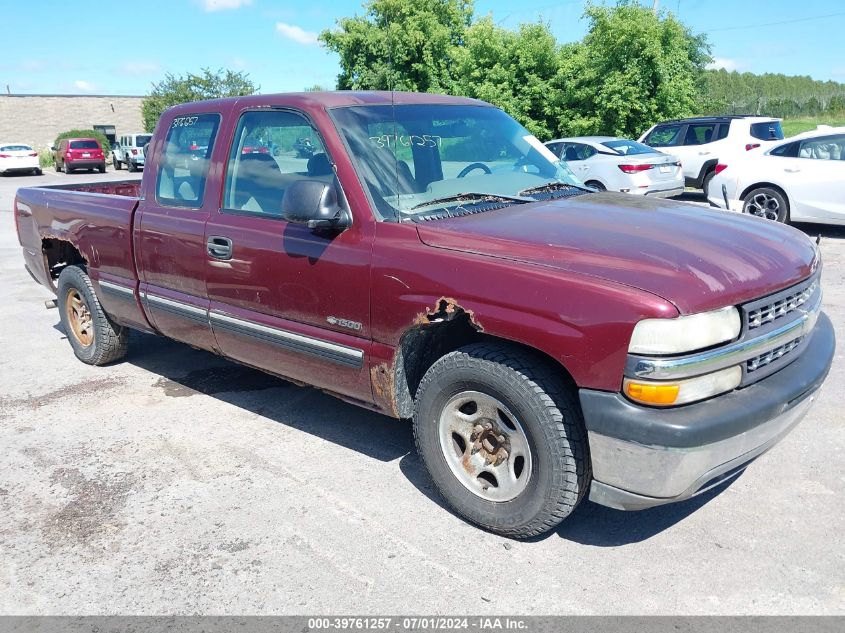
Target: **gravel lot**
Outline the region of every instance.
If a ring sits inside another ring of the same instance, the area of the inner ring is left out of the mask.
[[[734,482],[687,502],[637,513],[622,513],[587,503],[554,533],[533,542],[511,542],[465,524],[442,506],[415,455],[409,426],[161,338],[137,334],[126,361],[107,368],[91,368],[76,361],[60,327],[58,313],[42,306],[50,294],[24,272],[11,211],[14,189],[35,183],[99,180],[102,175],[45,173],[45,177],[0,177],[0,293],[6,298],[0,374],[0,614],[241,614],[392,613],[637,614],[845,614],[845,559],[841,530],[845,522],[845,431],[841,403],[845,374],[842,350],[812,412],[793,433]],[[841,342],[845,339],[845,230],[804,226],[812,234],[823,233],[825,303]],[[108,171],[106,178],[125,179],[127,173]]]

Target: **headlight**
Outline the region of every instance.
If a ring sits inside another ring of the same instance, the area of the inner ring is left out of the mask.
[[[672,319],[646,319],[637,323],[634,329],[629,347],[629,352],[650,355],[665,355],[691,352],[735,339],[739,336],[741,329],[741,319],[738,311],[733,305],[709,312],[679,317]]]
[[[625,378],[623,384],[623,391],[631,400],[653,406],[674,406],[698,401],[732,390],[739,386],[742,378],[742,371],[740,366],[736,366],[708,374],[688,379],[669,382],[645,381]]]

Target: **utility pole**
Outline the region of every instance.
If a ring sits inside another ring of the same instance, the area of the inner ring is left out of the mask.
[[[652,6],[652,10],[655,15],[657,14],[658,10],[659,0],[653,0]]]

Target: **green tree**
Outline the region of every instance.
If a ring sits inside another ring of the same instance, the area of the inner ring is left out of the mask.
[[[251,81],[247,73],[220,69],[216,71],[205,68],[198,74],[190,73],[178,77],[168,73],[162,81],[153,84],[151,93],[142,101],[142,118],[147,132],[152,132],[162,113],[168,108],[177,104],[201,100],[254,94],[260,88]]]
[[[704,36],[693,34],[669,12],[654,13],[634,0],[622,0],[615,7],[588,5],[584,13],[589,25],[587,34],[581,43],[563,48],[554,97],[559,118],[558,127],[562,132],[572,134],[607,134],[635,137],[658,120],[692,115],[698,109],[704,68],[710,60],[709,47]]]
[[[558,117],[549,104],[559,66],[559,47],[548,26],[542,23],[522,24],[515,32],[499,27],[487,16],[477,21],[467,30],[464,45],[453,52],[455,76],[452,93],[480,99],[497,105],[519,121],[533,134],[541,138],[550,138],[556,130]]]
[[[452,60],[456,48],[462,46],[465,33],[471,22],[473,13],[473,0],[372,0],[365,5],[365,15],[339,19],[335,29],[323,31],[318,38],[326,47],[339,55],[341,70],[337,84],[340,90],[384,90],[389,89],[425,92],[447,92],[452,88],[454,80]]]

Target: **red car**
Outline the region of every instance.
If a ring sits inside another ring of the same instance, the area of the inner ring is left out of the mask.
[[[822,310],[820,251],[812,240],[793,227],[667,201],[588,189],[543,144],[503,111],[480,101],[436,95],[377,92],[315,92],[285,95],[258,95],[185,104],[166,110],[155,131],[142,181],[20,189],[14,215],[26,266],[36,280],[56,293],[62,323],[76,357],[93,366],[116,361],[127,353],[129,329],[157,333],[315,388],[392,417],[412,420],[417,449],[436,487],[458,514],[485,528],[510,537],[530,537],[554,528],[586,498],[614,508],[639,509],[689,498],[738,474],[791,430],[805,416],[830,368],[835,346],[833,326]],[[280,154],[243,152],[258,134],[280,141]],[[301,138],[313,139],[311,156],[297,156],[293,145]]]
[[[93,138],[69,138],[60,140],[58,147],[53,152],[55,171],[63,171],[68,174],[77,169],[86,169],[90,171],[96,169],[101,173],[105,173],[105,156],[99,141]]]

